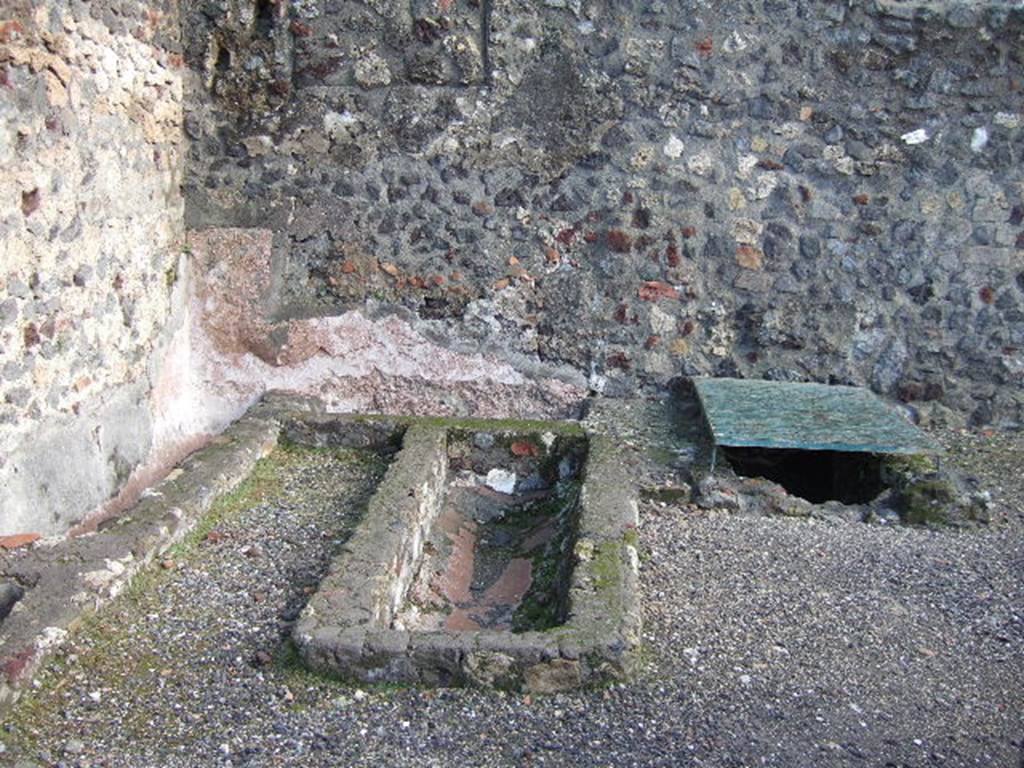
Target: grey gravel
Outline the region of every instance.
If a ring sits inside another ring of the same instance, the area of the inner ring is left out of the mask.
[[[350,529],[382,469],[356,452],[294,451],[275,455],[281,488],[268,484],[262,499],[217,523],[215,541],[204,541],[127,595],[68,643],[0,733],[11,758],[78,766],[452,766],[456,765],[703,766],[1021,766],[1024,704],[1024,479],[1024,435],[939,434],[950,448],[950,461],[979,476],[1002,512],[989,528],[968,532],[829,521],[736,516],[683,504],[644,502],[641,511],[642,584],[645,613],[646,668],[638,682],[575,694],[534,697],[472,691],[356,688],[311,677],[290,665],[281,650],[287,627],[333,550]],[[82,752],[57,758],[70,737],[82,740]]]

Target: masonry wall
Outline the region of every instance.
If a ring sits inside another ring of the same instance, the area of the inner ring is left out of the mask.
[[[905,404],[920,418],[1020,426],[1024,394],[1024,11],[1018,2],[863,2],[526,0],[7,0],[0,13],[0,532],[60,532],[88,515],[119,510],[187,451],[228,423],[270,387],[317,394],[338,410],[571,417],[591,392],[620,396],[661,389],[678,376],[698,373],[863,384]]]
[[[511,368],[531,382],[558,382],[581,397],[591,390],[622,396],[693,373],[862,384],[907,403],[922,416],[1019,425],[1024,394],[1024,13],[1019,3],[877,2],[677,2],[466,0],[212,0],[187,6],[186,56],[193,83],[188,111],[187,225],[204,236],[258,228],[268,244],[271,274],[258,304],[263,321],[281,324],[325,317],[399,323],[418,339]],[[319,389],[343,392],[354,380],[316,344],[297,362],[282,331],[245,355],[281,372],[314,361],[338,374]],[[473,394],[452,407],[471,411],[487,399]]]
[[[180,53],[180,17],[174,1],[144,3],[128,0],[53,2],[6,0],[0,7],[0,534],[22,532],[54,533],[114,502],[118,493],[145,483],[147,466],[173,460],[182,450],[186,429],[172,402],[183,388],[168,379],[175,367],[164,365],[175,329],[183,324],[184,295],[178,269],[183,243],[182,57]]]

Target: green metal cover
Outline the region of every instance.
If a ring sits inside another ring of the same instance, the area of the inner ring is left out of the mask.
[[[716,445],[727,446],[906,454],[936,454],[942,451],[931,439],[871,392],[858,387],[722,378],[693,378],[695,387]]]

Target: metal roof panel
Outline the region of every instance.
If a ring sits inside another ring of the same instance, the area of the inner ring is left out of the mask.
[[[716,446],[754,447],[908,454],[941,454],[941,448],[891,406],[866,389],[848,386],[739,379],[697,377],[693,381]]]

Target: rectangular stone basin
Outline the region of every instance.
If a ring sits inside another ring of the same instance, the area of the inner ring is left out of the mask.
[[[540,692],[564,690],[632,674],[640,630],[636,536],[637,510],[628,477],[613,445],[604,437],[587,435],[573,423],[436,420],[408,420],[400,424],[402,447],[370,502],[364,519],[338,555],[292,632],[303,661],[313,670],[357,681],[492,687]],[[316,429],[332,431],[325,421]]]

